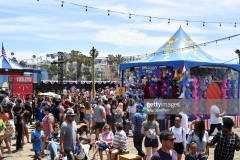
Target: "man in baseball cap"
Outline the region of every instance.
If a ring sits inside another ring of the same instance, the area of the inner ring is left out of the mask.
[[[74,152],[75,148],[74,147],[77,140],[79,146],[81,146],[80,141],[78,138],[77,131],[77,125],[74,119],[75,119],[76,114],[75,114],[73,109],[72,108],[68,108],[66,112],[66,120],[62,123],[61,127],[60,136],[60,150],[61,154],[66,154],[68,159],[74,160]]]

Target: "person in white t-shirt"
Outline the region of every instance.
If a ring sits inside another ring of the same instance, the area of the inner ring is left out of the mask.
[[[186,133],[184,128],[182,127],[181,126],[181,122],[182,116],[179,114],[175,116],[175,126],[174,126],[168,129],[174,133],[174,137],[176,137],[176,140],[174,142],[174,148],[173,148],[177,153],[178,158],[176,159],[180,160],[182,159],[182,155],[186,147]]]
[[[219,100],[218,102],[217,100],[216,105],[212,105],[210,111],[210,129],[208,133],[210,137],[211,135],[214,131],[216,127],[218,130],[218,131],[222,130],[222,123],[221,125],[222,117],[223,116],[227,113],[224,112],[220,114],[220,111],[219,106],[221,109],[222,105],[222,104]]]
[[[186,133],[186,140],[188,135],[189,130],[188,125],[188,120],[187,109],[188,107],[186,103],[182,103],[181,106],[181,112],[179,113],[182,117],[181,122],[181,127],[183,127],[185,129]]]

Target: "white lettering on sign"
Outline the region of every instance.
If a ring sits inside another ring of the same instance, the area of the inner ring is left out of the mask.
[[[19,82],[32,82],[32,77],[16,77],[16,81]]]

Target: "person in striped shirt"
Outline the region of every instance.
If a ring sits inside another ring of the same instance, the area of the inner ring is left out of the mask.
[[[126,134],[123,129],[123,124],[121,123],[116,123],[115,125],[115,129],[116,131],[114,137],[112,148],[108,149],[109,154],[107,154],[109,160],[113,160],[117,159],[117,155],[120,153],[125,152],[127,149],[127,138]]]

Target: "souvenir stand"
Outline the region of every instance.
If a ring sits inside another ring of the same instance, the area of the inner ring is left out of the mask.
[[[154,99],[160,92],[162,99],[180,99],[187,100],[189,102],[189,108],[191,115],[189,118],[190,121],[200,117],[204,119],[206,128],[209,129],[209,111],[212,104],[208,102],[217,102],[209,100],[221,99],[224,104],[224,110],[230,113],[230,115],[234,117],[235,126],[238,127],[239,123],[238,117],[239,107],[239,79],[240,64],[234,64],[226,63],[208,54],[195,44],[191,38],[185,33],[181,27],[177,31],[159,50],[140,60],[129,63],[120,64],[120,68],[123,84],[127,88],[126,97],[138,96],[139,99],[142,95],[146,99]],[[166,129],[170,125],[169,121],[166,121]],[[125,69],[128,73],[124,73]],[[190,122],[190,128],[192,127]]]
[[[25,76],[22,75],[25,73],[40,73],[40,70],[26,68],[17,63],[16,62],[6,58],[5,56],[1,55],[0,58],[0,75],[8,75],[9,84],[10,88],[9,88],[12,94],[20,94],[20,97],[24,99],[26,95],[27,94],[28,94],[32,95],[33,91],[33,77]]]

